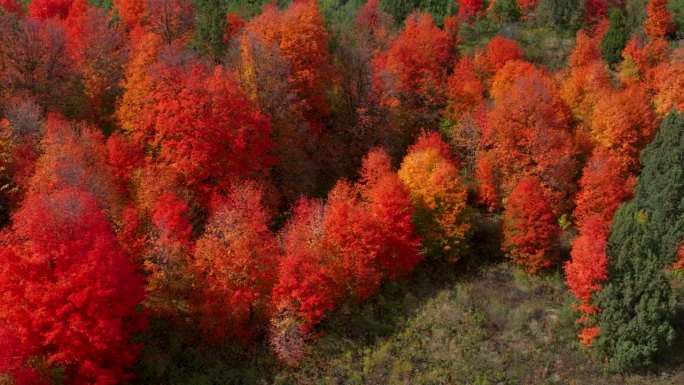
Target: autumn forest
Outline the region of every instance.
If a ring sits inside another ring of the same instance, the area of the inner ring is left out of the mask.
[[[229,384],[663,384],[684,384],[684,17],[683,0],[0,0],[0,385]]]

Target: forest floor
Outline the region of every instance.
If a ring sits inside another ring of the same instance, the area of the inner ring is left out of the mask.
[[[322,336],[311,346],[302,366],[296,369],[280,367],[268,352],[266,341],[259,343],[246,353],[239,347],[210,348],[203,344],[193,344],[196,339],[182,332],[169,340],[169,329],[157,329],[159,339],[146,340],[147,346],[138,372],[143,374],[135,382],[147,384],[300,384],[323,385],[383,384],[524,385],[542,384],[579,385],[684,385],[684,309],[680,309],[679,339],[671,353],[661,359],[662,365],[653,372],[621,376],[607,373],[602,362],[577,343],[574,318],[569,305],[571,299],[559,272],[533,277],[506,263],[492,263],[471,269],[427,262],[408,278],[387,284],[379,294],[361,307],[346,306],[330,316],[321,328]],[[165,341],[162,346],[154,341]]]

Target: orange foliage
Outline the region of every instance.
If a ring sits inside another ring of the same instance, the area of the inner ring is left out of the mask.
[[[458,121],[466,114],[482,104],[484,100],[484,85],[475,72],[475,67],[472,59],[468,57],[463,57],[457,63],[452,74],[448,80],[448,100],[449,114],[452,120]]]
[[[658,123],[648,103],[648,96],[644,87],[636,84],[621,91],[607,92],[597,103],[593,114],[591,130],[596,143],[605,147],[620,160],[622,166],[635,172],[639,167],[639,152],[653,138]]]
[[[667,6],[668,0],[650,0],[647,6],[647,18],[644,23],[644,29],[650,38],[665,38],[676,30],[675,24],[671,13]]]
[[[330,38],[324,26],[318,5],[315,0],[299,0],[294,2],[285,10],[281,12],[273,5],[266,7],[262,14],[251,20],[245,28],[247,33],[253,33],[268,45],[276,44],[280,49],[281,55],[290,62],[291,70],[289,80],[299,99],[294,107],[303,113],[310,125],[320,131],[323,126],[322,120],[331,111],[326,99],[326,90],[334,73],[328,48]]]
[[[467,192],[465,186],[461,180],[458,167],[451,159],[448,145],[442,141],[438,134],[434,132],[422,134],[410,149],[403,161],[399,171],[399,175],[410,191],[414,206],[416,210],[415,220],[420,234],[424,237],[424,242],[430,255],[443,257],[451,261],[456,261],[463,256],[471,228],[468,210],[466,206]]]
[[[132,133],[138,130],[140,118],[145,108],[145,101],[148,96],[149,90],[146,81],[151,68],[157,61],[157,57],[163,44],[161,37],[153,33],[145,33],[132,43],[130,59],[126,67],[126,72],[123,84],[124,92],[118,103],[115,115],[123,130]]]
[[[496,73],[493,78],[489,93],[495,102],[503,98],[510,90],[517,79],[524,75],[537,71],[535,66],[531,63],[520,60],[512,60],[514,61],[509,61],[498,71]]]
[[[593,115],[596,104],[606,91],[611,89],[611,81],[610,74],[607,67],[603,61],[595,61],[588,64],[572,68],[569,76],[563,81],[560,91],[560,95],[568,106],[576,119],[589,127],[591,124]]]
[[[661,65],[655,70],[654,79],[655,96],[653,101],[657,112],[661,115],[667,114],[670,110],[675,109],[679,111],[684,111],[684,94],[682,91],[684,88],[684,50],[680,49],[679,51],[674,53],[671,62]]]
[[[486,48],[486,54],[488,65],[488,69],[493,72],[499,71],[508,61],[519,60],[523,60],[523,54],[521,49],[517,43],[513,40],[497,35],[488,44]]]
[[[142,21],[147,11],[147,2],[143,0],[113,0],[113,5],[116,10],[118,15],[130,26],[139,25]]]
[[[477,161],[477,176],[481,184],[481,199],[491,210],[500,207],[501,200],[509,194],[523,176],[530,174],[538,176],[548,190],[551,202],[558,215],[567,208],[569,195],[573,189],[573,180],[576,170],[572,140],[569,128],[569,114],[566,107],[560,98],[554,82],[540,71],[532,71],[516,80],[511,88],[488,114],[486,123],[483,127],[481,146]]]

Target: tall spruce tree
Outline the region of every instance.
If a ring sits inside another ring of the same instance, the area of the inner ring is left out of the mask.
[[[660,131],[651,144],[644,149],[641,154],[641,162],[643,166],[643,170],[636,188],[636,197],[639,210],[644,210],[648,217],[650,231],[657,241],[656,252],[663,264],[668,264],[673,262],[684,235],[684,113],[678,114],[671,112],[666,118],[661,125]]]
[[[626,25],[626,18],[623,10],[616,8],[612,8],[609,12],[609,28],[602,41],[601,46],[601,50],[604,60],[609,64],[613,65],[618,63],[621,59],[621,55],[627,43],[629,36]]]
[[[664,269],[675,260],[678,247],[684,235],[684,114],[677,115],[673,111],[664,121],[656,138],[642,153],[643,172],[638,181],[635,198],[618,210],[615,216],[608,244],[609,266],[609,281],[598,295],[597,303],[601,311],[596,318],[601,331],[595,345],[609,357],[611,369],[618,372],[646,368],[652,365],[657,355],[666,351],[673,343],[675,331],[672,325],[676,308],[676,302]]]
[[[194,0],[196,11],[196,25],[193,45],[201,54],[210,58],[216,61],[220,61],[223,57],[226,48],[226,44],[223,38],[226,22],[226,15],[228,8],[225,0]]]

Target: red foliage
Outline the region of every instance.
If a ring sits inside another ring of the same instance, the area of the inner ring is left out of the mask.
[[[12,13],[19,16],[23,15],[25,11],[19,0],[0,0],[0,10],[1,10],[8,13]]]
[[[117,179],[123,183],[128,183],[131,179],[133,170],[143,166],[144,156],[142,143],[135,142],[129,137],[119,133],[115,133],[108,138],[106,143],[107,149],[107,161]]]
[[[94,6],[89,6],[86,0],[75,0],[65,21],[68,43],[67,47],[76,69],[80,74],[85,96],[84,105],[84,115],[93,122],[100,123],[109,120],[117,95],[117,88],[112,86],[119,83],[123,75],[123,67],[127,59],[128,53],[124,32],[114,24],[110,23],[110,18],[104,9]]]
[[[585,13],[587,20],[591,23],[595,23],[606,17],[610,4],[611,0],[586,0]]]
[[[472,111],[484,101],[484,85],[475,72],[475,68],[472,58],[466,57],[460,59],[448,81],[448,94],[451,119],[457,120],[469,111]]]
[[[114,171],[107,163],[107,152],[103,135],[99,131],[83,125],[79,125],[69,122],[54,114],[49,114],[47,122],[47,130],[41,142],[43,154],[37,161],[35,171],[30,181],[30,191],[37,192],[50,192],[70,188],[77,188],[83,191],[87,191],[96,199],[101,208],[107,210],[110,216],[119,212],[119,204],[122,191],[112,176]]]
[[[620,204],[631,198],[635,182],[634,176],[628,174],[621,161],[604,148],[599,147],[595,150],[584,169],[580,184],[580,190],[576,200],[576,208],[574,214],[580,235],[573,242],[570,261],[565,264],[565,268],[568,287],[579,301],[577,308],[581,313],[578,323],[583,324],[585,329],[580,335],[582,342],[590,346],[595,335],[591,333],[592,329],[587,316],[595,313],[597,309],[592,300],[593,294],[600,289],[600,284],[608,278],[607,264],[608,258],[606,251],[608,237],[614,214]]]
[[[484,7],[482,0],[457,0],[459,5],[458,10],[458,15],[459,19],[463,22],[471,23],[472,22],[483,15]]]
[[[38,19],[43,19],[58,18],[63,19],[67,17],[70,8],[74,0],[32,0],[28,6],[28,11],[29,15]]]
[[[407,19],[405,28],[386,53],[381,53],[374,59],[374,84],[380,95],[382,104],[394,107],[403,102],[412,106],[416,105],[415,99],[428,99],[436,93],[441,93],[446,81],[446,69],[450,63],[452,41],[449,35],[435,26],[431,15],[426,13],[411,16]]]
[[[59,21],[52,20],[42,21],[32,18],[24,18],[13,21],[4,16],[0,21],[0,59],[3,63],[0,67],[0,80],[6,93],[23,99],[34,98],[43,109],[55,109],[64,108],[71,95],[71,87],[73,80],[72,64],[67,49],[67,44],[64,29]]]
[[[604,226],[604,230],[607,234],[615,212],[620,204],[631,197],[635,183],[635,177],[629,174],[619,159],[604,148],[600,147],[593,152],[584,169],[579,184],[580,189],[576,199],[576,207],[573,215],[580,230],[585,227],[585,222],[591,217],[598,215]]]
[[[521,12],[521,13],[523,20],[527,20],[530,16],[531,14],[537,6],[538,0],[517,0],[517,4]]]
[[[131,377],[126,371],[136,360],[139,346],[131,341],[131,335],[142,327],[140,316],[135,309],[143,299],[142,279],[128,257],[117,244],[112,227],[97,203],[96,199],[86,192],[69,188],[45,194],[30,194],[15,216],[14,234],[5,239],[5,243],[0,249],[0,286],[4,295],[0,299],[0,320],[15,332],[28,357],[44,357],[49,366],[65,366],[66,381],[72,384],[117,384]]]
[[[409,191],[402,181],[392,169],[391,160],[387,152],[381,149],[374,149],[363,160],[361,175],[361,182],[359,188],[367,206],[366,212],[369,217],[376,222],[381,240],[377,258],[383,274],[387,278],[393,279],[410,273],[423,258],[418,252],[420,242],[415,233],[415,227],[412,220],[414,214]],[[448,151],[448,146],[442,150]]]
[[[526,271],[533,273],[551,266],[556,261],[554,248],[557,244],[560,231],[552,205],[547,196],[539,178],[530,176],[521,179],[508,198],[505,211],[503,232],[504,236],[503,248],[513,260],[517,264],[523,267]]]
[[[162,63],[153,69],[148,84],[150,88],[140,120],[138,136],[143,138],[153,148],[156,161],[168,168],[179,182],[199,192],[203,197],[203,204],[207,203],[213,193],[218,193],[237,178],[264,175],[273,161],[268,153],[272,146],[269,136],[271,128],[270,121],[256,107],[239,87],[231,74],[217,67],[212,73],[196,62],[183,66],[171,67]]]
[[[236,37],[237,37],[240,32],[245,25],[245,21],[238,15],[234,13],[230,12],[226,14],[226,28],[224,32],[223,39],[227,42]]]
[[[195,292],[193,307],[201,326],[211,340],[217,339],[222,342],[229,334],[245,340],[252,334],[255,321],[267,319],[270,313],[269,296],[275,281],[276,266],[279,256],[274,236],[267,227],[270,219],[262,203],[263,191],[254,184],[235,185],[225,200],[218,205],[212,214],[202,237],[198,239],[190,266],[194,278]]]
[[[486,48],[486,54],[489,67],[489,70],[493,72],[499,71],[508,61],[519,60],[523,60],[523,53],[516,41],[497,35],[488,44]]]
[[[539,71],[533,71],[520,77],[488,114],[481,141],[481,150],[478,154],[477,176],[481,184],[481,192],[488,194],[479,198],[492,209],[498,208],[501,200],[509,194],[523,176],[531,174],[539,177],[548,191],[552,205],[558,215],[567,208],[569,195],[573,189],[573,181],[576,170],[573,145],[569,127],[569,116],[567,108],[560,99],[555,85],[552,80]],[[491,194],[497,193],[496,200]]]
[[[644,23],[644,29],[650,38],[665,38],[674,32],[676,28],[672,15],[668,7],[668,0],[650,0],[647,6],[647,18]]]
[[[323,253],[322,244],[322,239],[324,235],[324,206],[316,201],[302,200],[293,208],[293,216],[288,222],[280,234],[283,252],[283,256],[278,266],[278,279],[273,291],[272,300],[275,308],[279,313],[292,314],[302,319],[301,327],[303,331],[307,333],[326,316],[327,312],[331,311],[340,296],[338,284],[333,281],[329,271],[331,261],[327,259]]]

